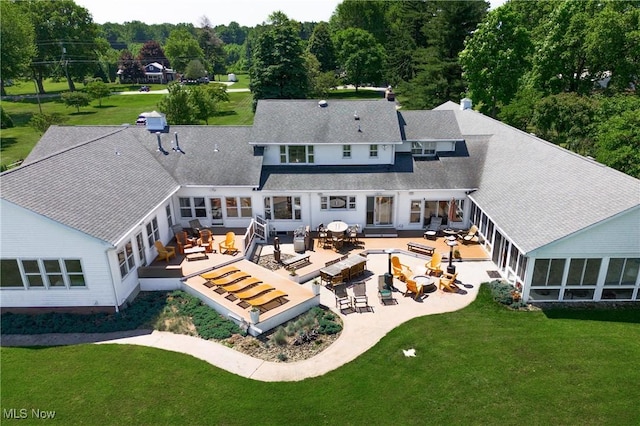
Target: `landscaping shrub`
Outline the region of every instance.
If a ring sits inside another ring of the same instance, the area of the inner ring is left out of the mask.
[[[524,307],[527,305],[519,298],[520,294],[515,287],[506,281],[499,280],[495,280],[488,283],[488,284],[493,300],[504,305],[506,305],[514,309]]]
[[[283,346],[287,344],[287,333],[286,333],[284,328],[283,327],[279,327],[273,334],[271,338],[272,341],[276,344],[280,346]]]

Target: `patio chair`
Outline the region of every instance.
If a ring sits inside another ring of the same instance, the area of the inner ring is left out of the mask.
[[[248,300],[261,295],[268,292],[275,290],[273,286],[263,283],[250,288],[246,290],[235,292],[234,296],[241,300],[248,301]]]
[[[341,311],[344,309],[351,308],[351,301],[347,292],[347,286],[348,285],[344,284],[334,286],[334,292],[336,307]]]
[[[441,267],[442,260],[442,256],[439,252],[434,252],[429,262],[425,264],[427,276],[428,275],[436,274],[435,275],[439,276],[443,271]]]
[[[240,270],[234,266],[227,266],[219,268],[199,275],[205,279],[218,279],[226,275],[230,274],[234,272],[239,272]]]
[[[352,305],[355,309],[359,311],[359,309],[364,308],[367,310],[369,310],[368,298],[366,294],[366,283],[363,281],[357,283],[353,285],[353,291],[354,295],[352,299]]]
[[[466,234],[460,234],[458,235],[458,239],[464,244],[466,244],[473,241],[477,241],[476,235],[478,231],[478,227],[474,224],[467,232]]]
[[[227,285],[232,284],[240,280],[245,279],[250,277],[250,275],[242,271],[238,271],[217,279],[209,279],[213,284],[217,286],[223,286]]]
[[[194,239],[188,237],[186,231],[180,231],[175,234],[176,241],[177,245],[179,254],[184,254],[184,250],[188,248],[192,248],[196,242]]]
[[[408,276],[412,276],[413,274],[412,270],[407,265],[401,264],[399,259],[397,256],[393,256],[391,260],[392,260],[392,269],[393,275],[399,279],[400,281],[405,282]]]
[[[165,246],[158,240],[154,243],[157,250],[159,259],[165,259],[168,264],[170,257],[176,257],[176,252],[175,247],[171,246]]]
[[[254,289],[257,285],[262,283],[262,281],[258,279],[253,277],[248,277],[250,278],[243,279],[238,282],[237,283],[219,287],[222,292],[233,293],[237,298],[237,293]]]
[[[327,237],[327,232],[325,228],[324,229],[324,224],[321,223],[318,227],[317,230],[318,242],[318,246],[324,247],[325,242]]]
[[[198,244],[202,247],[204,247],[207,253],[209,253],[213,252],[213,245],[214,239],[210,230],[206,229],[201,229],[200,232],[200,237],[198,240]]]
[[[378,293],[380,300],[382,304],[386,304],[387,301],[395,302],[392,291],[388,288],[387,287],[384,281],[385,280],[379,279],[378,286]]]
[[[439,283],[439,289],[446,290],[453,293],[458,293],[459,287],[455,283],[457,277],[457,273],[453,274],[448,273],[444,272],[440,278]]]
[[[430,220],[430,222],[425,231],[425,237],[427,236],[427,232],[431,231],[436,233],[436,236],[440,230],[440,228],[442,224],[443,218],[439,216],[432,216]]]
[[[285,303],[286,301],[283,302],[283,300],[288,294],[280,290],[275,289],[275,290],[270,291],[265,294],[255,298],[246,300],[244,301],[253,307],[257,307],[262,311],[267,310],[263,307],[272,301],[277,301],[281,304]]]
[[[226,232],[225,240],[219,243],[219,250],[221,254],[229,254],[233,255],[237,254],[239,250],[235,246],[235,232]]]
[[[414,299],[416,300],[421,296],[424,294],[422,286],[418,286],[418,285],[414,280],[408,279],[406,281],[406,290],[404,294],[405,298],[409,293],[414,293]]]

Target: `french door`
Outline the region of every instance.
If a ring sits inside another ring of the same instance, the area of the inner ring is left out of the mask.
[[[393,224],[393,204],[394,198],[391,196],[376,196],[374,197],[367,197],[367,225],[378,226],[387,226]]]
[[[211,214],[211,220],[212,226],[219,226],[224,224],[223,215],[223,209],[222,198],[219,197],[215,198],[210,198]]]

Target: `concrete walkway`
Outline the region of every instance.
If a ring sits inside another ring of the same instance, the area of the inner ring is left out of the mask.
[[[416,300],[410,295],[404,296],[405,285],[398,280],[394,280],[396,304],[382,305],[377,295],[377,276],[387,271],[387,255],[372,254],[368,259],[367,269],[374,273],[371,279],[367,281],[367,291],[370,307],[370,311],[354,312],[337,312],[343,320],[344,328],[339,338],[329,347],[315,357],[303,361],[288,363],[269,362],[254,358],[218,343],[194,337],[166,332],[137,330],[123,333],[91,334],[3,335],[1,344],[5,346],[60,345],[86,343],[109,344],[134,344],[188,354],[235,374],[260,381],[296,381],[325,374],[353,360],[372,347],[392,329],[415,317],[450,312],[464,308],[476,298],[480,284],[490,280],[487,271],[496,269],[491,261],[474,261],[455,263],[460,281],[460,293],[452,294],[437,290],[427,294],[422,299]],[[424,260],[401,255],[401,261],[409,265],[417,275],[424,271]],[[330,307],[335,311],[335,300],[332,292],[322,287],[320,297],[322,305]],[[301,285],[311,286],[310,282]]]

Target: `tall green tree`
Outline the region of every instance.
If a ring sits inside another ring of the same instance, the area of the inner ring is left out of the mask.
[[[102,104],[102,99],[109,96],[111,92],[110,87],[101,80],[98,79],[90,82],[86,85],[86,91],[92,99],[98,99],[99,105],[101,108]]]
[[[178,29],[173,31],[169,37],[165,46],[165,52],[175,70],[183,73],[188,63],[192,60],[197,59],[202,61],[204,57],[204,54],[195,37],[185,29]]]
[[[270,15],[270,23],[261,29],[253,48],[252,63],[250,70],[251,83],[250,87],[254,97],[254,109],[259,99],[300,99],[306,97],[308,89],[307,72],[303,55],[303,51],[296,23],[289,20],[281,11]]]
[[[145,75],[144,70],[140,61],[133,56],[132,53],[127,50],[123,50],[121,54],[119,60],[120,83],[130,83],[134,82],[138,83],[144,79]]]
[[[330,23],[333,33],[351,28],[356,28],[364,30],[371,34],[377,42],[384,45],[387,40],[385,29],[387,24],[386,17],[386,12],[393,2],[381,0],[345,0],[339,4],[330,19]]]
[[[0,40],[1,44],[0,55],[0,87],[2,96],[6,95],[4,84],[6,80],[12,79],[23,75],[27,72],[32,58],[35,55],[36,49],[34,42],[35,38],[35,31],[27,15],[23,14],[17,4],[11,1],[2,1],[0,4]]]
[[[80,107],[84,107],[89,105],[91,100],[88,94],[80,91],[76,91],[72,92],[66,92],[62,93],[61,97],[62,101],[66,106],[71,107],[76,107],[78,114],[80,111]]]
[[[383,47],[375,39],[371,34],[364,30],[357,28],[350,28],[336,33],[334,43],[336,47],[337,55],[340,68],[344,71],[345,75],[344,79],[346,83],[354,85],[357,93],[358,87],[367,83],[376,84],[380,84],[382,77],[382,66],[384,62],[385,54]]]
[[[199,112],[193,103],[190,98],[188,89],[178,82],[171,82],[168,86],[168,94],[162,98],[158,105],[159,110],[166,115],[167,122],[174,125],[182,125],[197,124],[198,118],[197,116]]]
[[[468,87],[469,94],[481,111],[495,117],[498,111],[499,106],[509,103],[515,96],[519,88],[520,80],[530,67],[530,57],[533,47],[528,30],[521,24],[519,15],[507,4],[488,13],[485,19],[471,37],[466,41],[464,50],[460,54],[460,61]]]
[[[190,80],[196,80],[207,75],[207,71],[204,66],[200,61],[196,59],[189,62],[184,72],[184,77]]]
[[[225,63],[225,57],[226,55],[223,46],[224,44],[215,32],[208,18],[204,16],[201,20],[201,27],[197,29],[197,38],[199,45],[203,52],[204,64],[209,74],[213,76],[216,74],[222,74],[226,72]]]
[[[596,138],[596,153],[595,157],[599,162],[640,179],[640,98],[631,96],[621,96],[608,99],[603,103]]]
[[[189,89],[189,101],[194,109],[194,117],[198,120],[203,120],[208,125],[208,118],[215,114],[217,107],[217,100],[207,88],[206,86],[196,86]]]
[[[43,78],[57,73],[66,77],[70,92],[75,90],[74,78],[80,80],[89,74],[93,74],[98,62],[98,49],[104,45],[94,42],[98,36],[98,28],[87,9],[77,5],[71,0],[38,1],[34,0],[30,0],[19,3],[35,27],[37,52],[32,64],[33,71],[40,93],[44,93]]]
[[[320,67],[319,68],[320,72],[335,71],[336,65],[336,55],[335,50],[329,29],[328,24],[324,22],[320,22],[315,26],[311,35],[307,47],[307,51],[315,56],[319,62]]]

